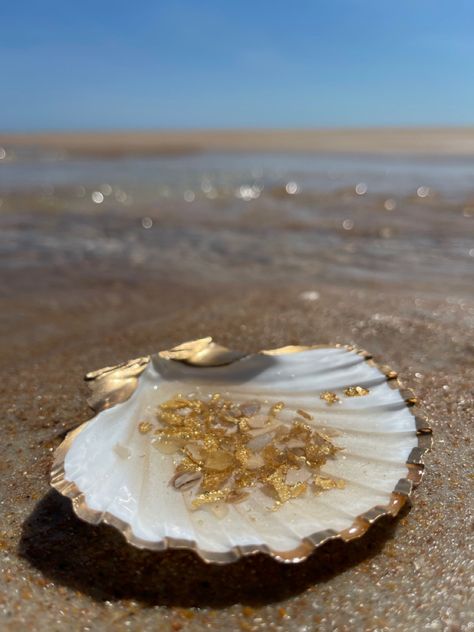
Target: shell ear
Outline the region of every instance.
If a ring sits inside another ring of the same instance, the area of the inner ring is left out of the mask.
[[[107,367],[87,373],[85,378],[92,393],[88,399],[88,404],[95,412],[99,412],[117,404],[125,401],[130,398],[138,384],[138,378],[149,364],[150,357],[146,356],[128,361],[112,367]]]
[[[230,364],[244,357],[247,354],[232,350],[213,342],[212,337],[208,337],[180,344],[168,351],[162,351],[158,354],[162,359],[180,361],[195,366],[221,366]]]

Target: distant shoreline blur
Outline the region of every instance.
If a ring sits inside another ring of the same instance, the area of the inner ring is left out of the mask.
[[[211,152],[295,152],[352,154],[430,156],[474,156],[474,128],[369,128],[365,129],[255,130],[140,131],[94,132],[0,133],[0,147],[9,148],[60,151],[67,155],[106,158],[126,156],[167,156]]]

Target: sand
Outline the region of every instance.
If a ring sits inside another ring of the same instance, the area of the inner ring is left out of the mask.
[[[366,129],[278,130],[227,130],[151,131],[67,133],[8,134],[0,133],[0,146],[11,147],[31,147],[51,149],[78,155],[109,157],[133,153],[141,155],[179,154],[206,151],[243,152],[326,152],[389,155],[400,154],[447,156],[455,155],[474,156],[474,128],[370,128]]]
[[[384,223],[372,230],[381,201],[376,197],[364,201],[345,195],[344,199],[318,197],[321,216],[298,223],[275,214],[275,198],[261,198],[251,212],[232,219],[212,204],[190,216],[163,202],[149,231],[136,221],[146,209],[131,209],[131,216],[72,214],[67,221],[57,210],[35,210],[32,196],[25,211],[25,198],[2,209],[1,363],[4,375],[1,386],[2,420],[0,499],[2,515],[0,538],[0,629],[7,631],[161,630],[198,632],[206,630],[348,631],[469,630],[473,620],[472,493],[473,348],[474,306],[467,249],[473,221],[465,201],[438,199],[400,200],[394,237],[379,237]],[[48,487],[53,451],[67,431],[92,416],[86,402],[85,372],[207,335],[228,346],[248,351],[285,345],[331,342],[353,343],[372,352],[377,360],[392,365],[420,398],[420,412],[426,415],[434,430],[434,448],[426,458],[426,476],[412,503],[398,519],[379,522],[360,540],[348,544],[328,543],[302,564],[284,566],[259,555],[226,567],[207,565],[188,552],[149,553],[131,548],[111,527],[86,525],[76,518],[68,502]],[[81,257],[74,249],[87,228],[88,239],[118,245],[130,240],[146,257],[139,261],[126,250],[102,250],[95,256],[88,240]],[[353,233],[329,223],[340,208],[344,218],[350,208],[356,209]],[[311,250],[312,237],[320,234],[321,244]],[[291,214],[300,212],[292,201]],[[27,242],[16,239],[28,233]]]

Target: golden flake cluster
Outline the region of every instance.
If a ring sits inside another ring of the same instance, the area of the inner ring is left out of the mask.
[[[145,422],[140,422],[138,426],[139,431],[141,434],[145,434],[149,433],[152,429],[153,427],[151,423],[149,422],[143,421]]]
[[[326,391],[320,394],[320,399],[321,399],[326,402],[327,405],[332,405],[340,401],[339,398],[336,393],[330,391]]]
[[[344,395],[347,397],[354,397],[365,396],[369,394],[369,389],[361,386],[352,386],[344,389]],[[330,406],[340,402],[340,399],[336,393],[331,391],[325,391],[320,394],[320,399],[326,402],[327,405]]]
[[[192,510],[208,504],[241,502],[247,498],[253,489],[259,489],[274,499],[276,507],[289,500],[305,494],[310,489],[314,493],[341,486],[343,482],[321,475],[320,467],[339,450],[328,437],[307,424],[313,417],[307,412],[299,408],[282,422],[279,416],[285,407],[284,402],[264,403],[254,400],[237,403],[216,393],[203,400],[195,396],[183,396],[179,394],[159,406],[156,415],[157,425],[153,426],[153,444],[161,453],[177,455],[174,477],[169,481],[173,488],[187,495]],[[148,433],[150,429],[141,422],[139,432]]]
[[[353,387],[349,387],[344,390],[344,395],[347,397],[352,397],[365,396],[369,394],[369,389],[365,388],[361,386],[351,386]]]

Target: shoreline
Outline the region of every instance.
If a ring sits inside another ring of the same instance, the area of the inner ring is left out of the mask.
[[[21,149],[41,151],[60,151],[70,155],[111,158],[129,155],[151,156],[156,155],[178,155],[208,152],[252,153],[269,152],[318,153],[413,156],[474,157],[474,127],[468,128],[373,128],[359,129],[241,130],[146,131],[72,132],[0,133],[0,146],[10,150]]]

